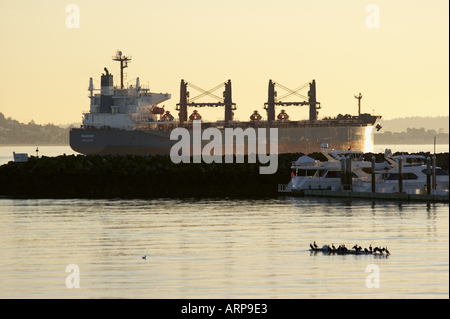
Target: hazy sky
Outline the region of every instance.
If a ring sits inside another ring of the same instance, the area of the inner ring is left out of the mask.
[[[33,118],[37,124],[79,122],[83,111],[89,109],[88,91],[89,77],[93,77],[97,89],[103,68],[107,67],[119,82],[119,65],[111,60],[117,49],[134,58],[125,72],[132,85],[137,77],[154,92],[170,92],[173,98],[163,104],[175,115],[174,105],[179,102],[180,79],[207,90],[231,78],[234,102],[239,106],[234,116],[245,121],[256,109],[265,117],[263,105],[267,100],[268,79],[292,89],[315,79],[317,84],[317,99],[323,104],[318,117],[357,112],[356,94],[363,93],[362,111],[381,115],[386,119],[409,116],[436,116],[449,115],[449,0],[372,0],[368,1],[354,0],[335,1],[271,0],[162,0],[102,0],[37,0],[2,1],[0,14],[0,38],[3,58],[0,76],[1,112],[26,124]],[[76,4],[80,11],[80,28],[67,28],[66,19],[71,13],[65,11],[69,4]],[[365,10],[370,3],[379,6],[380,28],[367,28],[366,19],[372,13]],[[290,107],[285,110],[294,119],[308,118],[308,107]],[[213,120],[223,117],[223,110],[198,109],[204,117]],[[286,92],[277,86],[278,97]],[[191,88],[191,97],[200,94]],[[213,93],[220,96],[223,88]],[[198,102],[213,100],[205,98]]]

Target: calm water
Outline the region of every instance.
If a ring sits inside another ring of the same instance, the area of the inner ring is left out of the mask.
[[[26,153],[30,156],[36,156],[36,146],[0,146],[0,166],[14,160],[13,156],[13,152],[18,153]],[[75,154],[75,155],[79,154],[71,149],[70,146],[39,146],[39,156],[45,156],[52,157],[62,155],[64,154],[69,155]]]
[[[449,298],[449,204],[436,204],[328,200],[324,199],[222,200],[44,200],[14,200],[2,198],[0,202],[0,298],[261,298]],[[312,254],[309,250],[309,243],[315,240],[319,245],[332,244],[387,246],[392,253],[390,257]],[[65,267],[75,263],[80,269],[80,288],[67,289],[65,282],[68,275]],[[366,288],[366,266],[376,264],[380,271],[380,288]],[[146,254],[147,260],[140,258]]]
[[[150,201],[70,200],[15,200],[0,198],[0,298],[235,298],[449,298],[449,205],[387,202],[347,201],[320,199],[236,200],[155,200]],[[320,244],[333,244],[387,246],[392,254],[389,258],[374,256],[330,256],[308,252],[309,243],[314,241]],[[12,160],[12,152],[35,155],[35,147],[19,146],[2,146],[0,150],[0,165]],[[80,271],[80,289],[67,289],[66,283],[68,264],[76,264]],[[366,288],[366,266],[376,264],[380,271],[380,288]],[[39,147],[40,155],[51,156],[75,154],[68,146]],[[448,145],[438,146],[437,153],[448,151]],[[429,145],[419,150],[432,151],[434,146]],[[415,151],[390,147],[394,151]]]

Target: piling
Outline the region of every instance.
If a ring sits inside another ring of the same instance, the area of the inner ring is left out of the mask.
[[[347,178],[346,176],[347,188],[348,190],[352,190],[352,161],[350,156],[348,155],[346,159],[346,172]]]
[[[371,179],[372,177],[371,181],[372,185],[372,193],[375,193],[376,192],[375,187],[375,162],[376,164],[375,160],[375,156],[372,156],[371,161],[372,159]]]
[[[431,185],[430,176],[431,172],[430,165],[431,160],[430,157],[428,157],[426,158],[427,166],[427,194],[430,195],[431,193]]]
[[[432,189],[435,190],[436,190],[437,186],[436,175],[436,157],[437,156],[433,155],[432,160]]]
[[[399,186],[398,184],[400,194],[403,193],[403,163],[403,159],[400,155],[399,160],[399,172],[398,180]]]
[[[341,189],[343,190],[346,184],[346,168],[345,157],[342,157],[340,161],[341,161]]]

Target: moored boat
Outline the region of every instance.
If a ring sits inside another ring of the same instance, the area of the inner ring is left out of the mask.
[[[344,190],[356,192],[372,192],[372,178],[375,182],[375,192],[382,193],[398,193],[401,185],[401,192],[409,194],[426,194],[428,187],[433,189],[432,193],[438,195],[448,195],[449,185],[449,174],[436,166],[430,166],[429,170],[425,163],[426,159],[423,155],[406,155],[392,156],[390,150],[385,151],[385,161],[381,163],[375,163],[375,170],[372,175],[372,163],[364,161],[362,157],[363,153],[349,150],[345,151],[323,150],[322,153],[327,161],[320,161],[304,156],[300,157],[297,161],[292,163],[291,170],[291,181],[287,184],[279,184],[278,189],[279,193],[290,193],[301,192],[305,190],[324,190],[339,191]],[[342,166],[343,159],[347,164]],[[345,174],[351,175],[346,178]]]

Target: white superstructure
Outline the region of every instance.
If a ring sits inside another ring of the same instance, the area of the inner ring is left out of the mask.
[[[94,87],[92,78],[90,78],[89,88],[90,108],[89,112],[83,112],[83,128],[107,129],[134,130],[138,128],[155,126],[158,119],[158,115],[163,115],[164,109],[156,107],[158,104],[171,98],[171,95],[167,93],[151,93],[148,88],[141,87],[139,78],[136,79],[136,84],[124,88],[123,81],[123,68],[127,68],[127,64],[131,59],[131,57],[123,56],[119,50],[113,60],[121,62],[121,85],[116,87],[113,83],[113,75],[109,73],[105,67],[101,79],[101,88],[96,90]],[[101,91],[95,94],[94,91]]]

